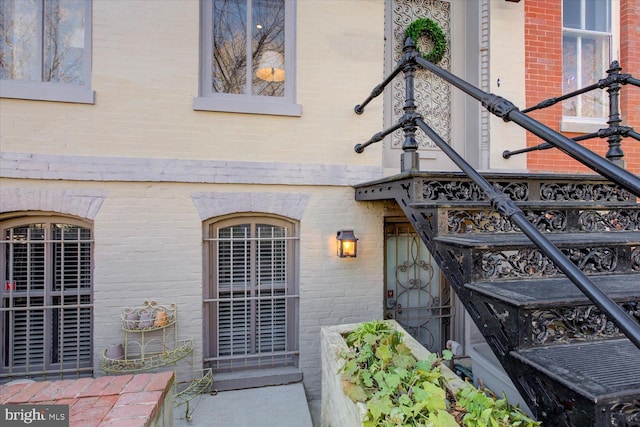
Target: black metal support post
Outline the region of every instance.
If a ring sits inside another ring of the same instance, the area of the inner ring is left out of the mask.
[[[610,129],[616,129],[622,121],[620,113],[619,104],[620,90],[621,86],[616,77],[620,75],[621,68],[619,65],[618,61],[613,61],[607,72],[613,81],[612,85],[609,85],[607,91],[609,95],[609,119],[607,122]],[[615,131],[608,139],[609,149],[606,154],[606,158],[619,166],[624,167],[624,153],[621,147],[622,136]]]
[[[514,155],[526,153],[534,151],[540,151],[550,149],[555,147],[550,144],[545,142],[540,144],[536,146],[515,150],[507,150],[503,151],[502,156],[504,159],[508,159]]]
[[[505,194],[498,190],[467,162],[432,129],[421,119],[416,119],[417,126],[477,185],[481,188],[494,208],[514,222],[531,241],[596,305],[607,315],[607,317],[640,349],[640,325],[633,319],[617,304],[603,292],[574,264],[533,225],[529,221],[523,211]]]
[[[407,43],[403,49],[403,54],[404,64],[403,69],[405,80],[405,103],[403,108],[404,114],[402,119],[404,134],[405,138],[402,145],[403,152],[401,156],[401,172],[412,171],[419,171],[419,161],[418,144],[415,137],[416,125],[416,119],[422,117],[416,112],[415,93],[414,89],[415,85],[415,77],[416,65],[413,59],[418,55],[417,51],[412,43]]]
[[[383,93],[384,89],[404,68],[404,62],[406,59],[404,56],[399,62],[398,66],[394,69],[390,75],[380,84],[375,87],[367,98],[362,103],[355,106],[354,111],[358,114],[362,114],[364,111],[364,109],[369,102],[378,96]]]
[[[633,128],[626,126],[617,126],[613,127],[601,129],[598,132],[577,136],[570,139],[576,142],[598,137],[599,138],[609,138],[614,135],[627,137],[628,136],[640,141],[640,134],[634,131]],[[503,158],[507,159],[514,155],[525,153],[538,150],[545,150],[555,147],[551,144],[545,142],[535,146],[517,150],[506,150],[502,153]]]
[[[399,123],[383,131],[377,133],[372,136],[369,140],[364,143],[360,144],[356,144],[354,148],[355,152],[360,153],[364,152],[365,148],[372,144],[380,141],[384,139],[384,137],[398,129],[404,125],[401,120]]]

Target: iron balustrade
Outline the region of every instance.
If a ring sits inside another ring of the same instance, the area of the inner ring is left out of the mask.
[[[407,37],[403,51],[403,55],[391,75],[375,88],[363,103],[356,106],[355,113],[362,114],[366,105],[374,98],[383,93],[384,88],[400,71],[404,71],[406,95],[403,115],[397,124],[376,134],[365,143],[357,144],[354,148],[357,153],[362,153],[366,147],[381,140],[390,133],[402,127],[405,135],[403,148],[401,172],[419,171],[418,147],[415,138],[415,129],[419,128],[483,191],[493,208],[514,222],[522,231],[567,277],[586,296],[640,349],[640,325],[602,291],[573,263],[534,226],[527,219],[523,211],[504,193],[491,184],[429,126],[416,111],[414,96],[414,76],[416,67],[421,66],[482,103],[487,110],[507,122],[512,121],[552,145],[611,181],[640,197],[640,178],[541,123],[522,112],[513,103],[502,97],[484,91],[421,57],[412,39]],[[624,77],[624,81],[637,85],[639,81],[630,77]],[[622,79],[622,74],[610,73],[610,77],[616,75],[612,79]]]
[[[603,128],[596,132],[572,138],[575,142],[595,138],[608,138],[609,149],[605,157],[613,162],[621,163],[624,154],[620,146],[623,137],[632,137],[640,142],[640,134],[630,127],[619,125],[622,121],[620,113],[619,102],[621,85],[628,84],[640,87],[640,81],[629,74],[621,74],[622,69],[617,61],[613,61],[607,71],[608,77],[601,79],[596,83],[566,94],[544,100],[534,106],[521,110],[525,113],[549,107],[567,99],[595,90],[607,88],[609,96],[609,111],[608,128]],[[503,158],[507,159],[514,155],[539,150],[545,150],[555,147],[547,142],[535,146],[517,150],[507,150],[503,152]]]

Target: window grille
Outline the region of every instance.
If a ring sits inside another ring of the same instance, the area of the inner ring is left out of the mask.
[[[2,348],[0,355],[0,383],[14,378],[57,379],[92,375],[92,242],[91,230],[83,225],[65,222],[38,221],[25,224],[23,220],[13,220],[2,224],[2,243],[0,247],[2,287],[0,291],[0,329]]]
[[[298,298],[294,275],[294,245],[298,238],[291,235],[294,226],[283,222],[267,223],[257,220],[248,222],[243,218],[242,222],[213,224],[207,229],[212,237],[204,239],[210,253],[210,278],[205,294],[205,313],[210,313],[205,322],[210,328],[207,334],[209,354],[205,359],[217,371],[228,371],[251,368],[295,365],[297,361],[297,342],[295,336]]]

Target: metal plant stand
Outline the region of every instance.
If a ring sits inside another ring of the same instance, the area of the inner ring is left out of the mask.
[[[185,416],[187,420],[191,419],[189,401],[199,395],[209,392],[213,381],[212,369],[194,370],[192,377],[184,389],[178,391],[177,362],[188,356],[192,356],[191,364],[193,367],[193,339],[178,340],[177,333],[177,309],[176,304],[161,305],[154,301],[145,301],[142,306],[125,308],[121,316],[124,341],[122,346],[116,344],[115,348],[107,348],[102,355],[102,367],[105,372],[114,374],[135,373],[172,365],[176,379],[174,383],[174,407],[186,405]]]

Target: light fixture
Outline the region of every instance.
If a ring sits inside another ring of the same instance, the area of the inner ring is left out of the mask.
[[[337,232],[336,241],[337,239],[337,256],[341,258],[352,257],[357,257],[357,239],[352,230],[341,230]]]
[[[256,72],[256,76],[261,79],[270,82],[279,82],[284,81],[285,77],[284,62],[284,57],[280,52],[272,50],[267,50],[263,52],[260,60],[258,69]]]

